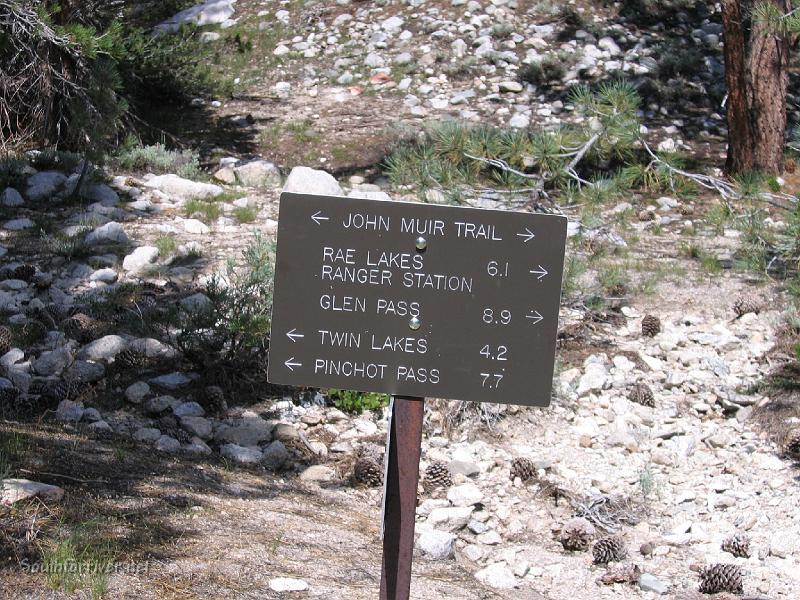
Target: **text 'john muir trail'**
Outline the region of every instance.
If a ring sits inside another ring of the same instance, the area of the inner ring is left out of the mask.
[[[503,240],[495,225],[469,221],[455,221],[447,224],[444,220],[432,219],[406,218],[399,218],[399,232],[416,235],[439,236],[453,235],[457,238],[466,239],[497,241]],[[350,230],[377,231],[383,231],[388,232],[392,230],[392,218],[389,216],[356,212],[349,212],[341,222],[343,228]]]

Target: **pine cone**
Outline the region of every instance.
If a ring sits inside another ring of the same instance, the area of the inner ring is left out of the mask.
[[[750,296],[741,296],[736,299],[733,305],[733,310],[737,319],[748,313],[760,314],[761,306],[757,298]]]
[[[623,560],[627,555],[627,547],[623,539],[618,536],[610,536],[601,539],[596,542],[593,548],[593,559],[595,564],[607,564],[612,561],[617,562]]]
[[[13,336],[12,332],[8,327],[4,326],[0,326],[0,356],[4,355],[11,349],[13,341]]]
[[[728,592],[736,594],[743,594],[743,576],[741,568],[737,565],[731,564],[713,564],[703,569],[700,573],[701,581],[699,591],[703,593],[712,594],[720,592]]]
[[[450,488],[453,484],[452,478],[446,463],[439,461],[432,461],[426,469],[423,479],[423,488],[429,492],[437,488]]]
[[[33,278],[36,274],[36,269],[33,265],[24,264],[15,268],[13,272],[13,278],[24,281],[30,283]]]
[[[633,385],[629,394],[629,401],[650,407],[655,407],[655,400],[654,395],[650,387],[643,383],[637,383]]]
[[[166,415],[157,420],[157,427],[162,433],[162,434],[170,436],[176,439],[182,444],[188,444],[191,440],[191,435],[180,427],[176,418],[172,415]]]
[[[644,336],[653,337],[658,334],[661,330],[661,323],[659,318],[655,316],[651,315],[646,315],[642,320],[641,327],[642,335]]]
[[[517,457],[512,461],[510,473],[510,477],[512,481],[518,477],[524,482],[537,476],[537,469],[534,463],[530,459],[523,457]]]
[[[652,210],[643,209],[637,214],[639,221],[644,222],[653,221],[656,215]]]
[[[750,540],[746,533],[742,532],[737,532],[724,540],[721,545],[721,549],[732,554],[737,557],[749,558],[751,553],[750,550]]]
[[[572,551],[582,551],[587,549],[595,535],[596,531],[593,525],[587,519],[580,517],[576,517],[566,522],[563,527],[561,532],[560,541],[565,550]]]
[[[800,459],[800,428],[796,428],[788,432],[785,438],[784,445],[784,450],[785,454],[791,457]]]
[[[125,368],[139,370],[145,367],[148,363],[148,357],[144,352],[131,348],[126,348],[117,354],[115,358],[114,364],[121,368]]]
[[[353,470],[353,478],[356,482],[365,484],[370,487],[377,487],[383,485],[383,468],[375,461],[369,458],[362,458],[356,460]]]
[[[219,416],[226,415],[228,408],[224,393],[221,387],[217,386],[207,386],[203,391],[201,397],[202,404],[207,413]]]
[[[102,331],[103,327],[101,323],[95,319],[83,313],[77,313],[61,322],[62,328],[67,335],[81,343],[87,343],[99,337]]]

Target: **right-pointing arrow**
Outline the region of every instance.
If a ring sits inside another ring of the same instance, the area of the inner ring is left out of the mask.
[[[287,336],[291,341],[296,343],[297,339],[302,338],[304,338],[304,334],[301,334],[296,332],[296,328],[293,328],[292,330],[286,333]]]
[[[537,279],[541,281],[548,273],[548,272],[545,268],[540,265],[538,265],[538,270],[536,269],[532,269],[529,271],[530,273],[538,276]]]
[[[523,241],[526,243],[530,241],[535,238],[535,233],[531,231],[528,227],[526,227],[524,232],[515,234],[519,237],[523,237],[524,239]]]
[[[526,318],[531,320],[533,325],[537,324],[538,323],[544,319],[544,317],[537,311],[531,311],[530,313],[526,315]]]
[[[298,367],[302,366],[302,363],[296,362],[294,357],[291,357],[283,364],[293,372],[295,367]]]

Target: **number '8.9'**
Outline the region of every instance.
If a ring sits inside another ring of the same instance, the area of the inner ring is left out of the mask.
[[[510,323],[512,318],[511,311],[507,309],[496,311],[492,308],[485,308],[483,312],[483,322],[487,324],[495,324],[506,325]]]

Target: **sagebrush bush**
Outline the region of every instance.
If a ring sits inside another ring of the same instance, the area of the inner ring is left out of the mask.
[[[168,149],[162,144],[143,146],[132,140],[123,147],[112,157],[111,161],[116,168],[142,173],[151,172],[157,174],[173,173],[186,178],[193,178],[199,176],[201,172],[198,152],[189,149],[177,150]]]
[[[349,390],[341,390],[332,388],[328,390],[328,396],[334,401],[334,405],[340,410],[351,413],[359,413],[366,410],[377,410],[389,405],[389,395],[372,392],[361,392]]]

